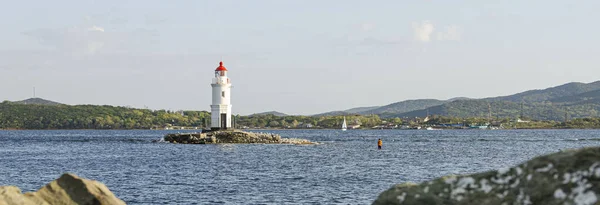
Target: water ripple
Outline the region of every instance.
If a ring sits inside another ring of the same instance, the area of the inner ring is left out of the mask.
[[[419,182],[449,174],[463,174],[489,170],[517,164],[535,156],[564,149],[598,145],[600,132],[595,130],[448,130],[432,132],[423,130],[350,130],[346,132],[335,130],[272,130],[285,137],[307,139],[323,143],[315,146],[300,146],[249,144],[193,145],[160,143],[161,136],[174,131],[152,131],[146,130],[124,131],[102,130],[0,131],[0,185],[18,185],[24,192],[36,190],[65,172],[69,172],[105,183],[115,194],[129,204],[363,204],[369,204],[382,192],[394,184],[411,181]],[[377,150],[376,143],[378,138],[384,139],[383,150]]]

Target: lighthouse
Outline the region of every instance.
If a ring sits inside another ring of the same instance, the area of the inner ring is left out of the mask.
[[[231,129],[232,125],[231,120],[231,108],[232,106],[230,102],[231,91],[231,84],[230,80],[227,76],[227,69],[223,65],[221,61],[215,71],[215,76],[212,80],[212,85],[211,83],[212,91],[211,118],[211,130],[220,130]]]

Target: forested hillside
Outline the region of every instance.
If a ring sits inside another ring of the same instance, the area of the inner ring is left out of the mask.
[[[487,117],[491,111],[492,117],[505,118],[510,118],[514,119],[518,117],[539,120],[553,120],[562,121],[566,118],[570,119],[574,118],[593,117],[599,117],[600,104],[583,104],[565,105],[551,102],[539,103],[519,103],[507,101],[468,100],[459,100],[448,103],[442,105],[436,106],[421,110],[394,115],[394,117],[422,117],[427,115],[427,111],[431,115],[449,116],[462,118],[473,117]]]
[[[446,103],[446,101],[439,100],[433,99],[420,99],[418,100],[408,100],[394,103],[374,109],[365,111],[358,113],[359,114],[386,114],[403,113],[412,111],[419,110],[434,106],[440,105]]]
[[[600,118],[600,81],[591,83],[570,83],[541,90],[532,90],[508,96],[480,99],[458,98],[451,100],[422,99],[418,100],[407,100],[383,106],[363,107],[350,109],[343,111],[336,111],[310,116],[289,116],[283,113],[274,111],[245,116],[234,115],[234,122],[237,127],[264,128],[340,128],[344,115],[350,124],[370,127],[378,125],[385,119],[389,122],[397,123],[416,118],[424,118],[428,116],[444,116],[452,118],[476,118],[487,119],[490,114],[493,119],[513,119],[517,118],[539,120],[564,121],[580,118]],[[159,128],[167,126],[200,127],[206,127],[210,125],[210,113],[203,111],[178,111],[154,110],[109,106],[85,105],[66,105],[38,98],[14,102],[5,101],[0,104],[0,129],[147,129],[155,127]]]
[[[153,111],[145,109],[137,109],[121,107],[107,106],[83,105],[69,106],[71,105],[41,105],[23,104],[8,102],[4,102],[0,104],[0,128],[5,129],[11,128],[12,129],[148,129],[154,126],[164,126],[167,124],[176,124],[180,126],[202,126],[205,119],[210,119],[210,113],[202,111],[185,111],[183,113],[164,111],[166,110]]]
[[[562,85],[541,90],[531,90],[519,93],[513,95],[497,97],[489,98],[485,98],[485,100],[496,101],[504,101],[532,103],[537,102],[541,102],[548,101],[552,99],[559,98],[576,95],[583,93],[600,89],[600,81],[589,83],[583,83],[575,82],[569,83]]]

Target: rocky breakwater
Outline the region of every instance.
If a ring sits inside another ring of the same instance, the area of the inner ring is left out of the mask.
[[[429,205],[518,205],[535,204],[548,205],[600,205],[600,147],[564,151],[544,156],[538,157],[514,167],[470,175],[458,176],[448,176],[419,184],[409,183],[400,184],[380,194],[373,204],[379,205],[388,204]]]
[[[315,143],[304,139],[286,138],[282,138],[280,135],[267,133],[258,133],[241,131],[235,130],[237,131],[218,131],[202,133],[179,133],[169,134],[165,135],[164,140],[165,141],[173,143],[192,144],[207,144],[230,143],[251,143],[274,144],[315,144]]]
[[[126,203],[114,196],[112,192],[103,184],[99,182],[78,177],[72,174],[63,174],[60,178],[48,184],[35,192],[22,193],[18,187],[10,186],[0,186],[0,205],[85,205],[123,205]]]

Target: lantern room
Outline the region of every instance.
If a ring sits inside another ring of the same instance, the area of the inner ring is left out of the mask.
[[[226,76],[227,69],[223,66],[223,62],[222,61],[219,63],[219,67],[216,68],[215,73],[215,77],[219,78],[217,77],[221,76]]]

